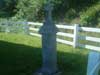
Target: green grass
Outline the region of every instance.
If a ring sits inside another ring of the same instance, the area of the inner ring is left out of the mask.
[[[0,75],[32,75],[32,73],[34,73],[37,69],[41,67],[42,61],[41,50],[42,52],[41,47],[41,39],[39,38],[25,35],[17,34],[10,34],[0,33]],[[59,70],[63,73],[60,75],[86,75],[87,58],[88,52],[87,50],[83,49],[75,49],[70,46],[62,44],[57,44],[58,60],[58,66]]]

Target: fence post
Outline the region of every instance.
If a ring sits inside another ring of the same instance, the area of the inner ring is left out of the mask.
[[[99,69],[100,65],[99,63],[100,61],[100,53],[98,52],[91,51],[89,54],[88,59],[87,71],[87,75],[98,75],[98,72],[100,68]],[[98,66],[98,64],[99,64],[99,65]]]
[[[9,20],[7,20],[5,24],[6,24],[5,27],[5,33],[9,33],[10,31],[10,26],[9,28],[10,24]]]
[[[75,49],[78,45],[78,36],[79,26],[80,25],[76,24],[74,26],[74,35],[73,42],[73,46]]]
[[[25,21],[24,24],[25,24],[24,28],[25,34],[29,35],[29,26],[27,21]]]

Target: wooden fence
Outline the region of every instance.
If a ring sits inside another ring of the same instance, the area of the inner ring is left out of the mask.
[[[64,29],[69,30],[67,29],[73,30],[73,34],[71,33],[59,32],[58,31],[57,36],[61,36],[68,37],[73,39],[73,41],[69,41],[62,39],[57,38],[57,42],[59,42],[65,44],[71,45],[75,48],[76,47],[80,47],[92,50],[96,51],[100,51],[100,47],[95,46],[86,44],[82,44],[77,41],[80,40],[80,39],[84,41],[84,40],[94,42],[100,43],[100,37],[96,37],[83,35],[79,35],[79,32],[91,32],[95,34],[96,33],[100,33],[100,29],[98,28],[83,27],[79,27],[79,25],[77,24],[72,25],[74,26],[66,25],[55,25],[60,29]],[[39,28],[35,26],[41,26],[44,24],[40,23],[28,22],[28,26],[29,25],[31,26],[29,27],[30,33],[28,34],[35,36],[41,37],[41,35],[40,34],[31,32],[32,31],[38,32],[39,30]]]

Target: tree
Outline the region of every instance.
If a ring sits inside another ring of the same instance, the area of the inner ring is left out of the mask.
[[[17,12],[15,11],[16,7],[15,9],[17,2],[17,0],[0,0],[0,17],[10,17],[12,16]]]
[[[17,11],[18,9],[16,16],[15,14],[16,18],[21,18],[19,19],[24,18],[25,18],[29,20],[35,20],[36,17],[39,11],[42,7],[42,0],[19,0],[17,6],[16,5]]]

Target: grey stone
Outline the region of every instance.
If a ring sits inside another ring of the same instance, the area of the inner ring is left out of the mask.
[[[44,25],[41,27],[39,33],[42,34],[42,55],[43,61],[42,68],[35,74],[40,75],[58,75],[57,72],[58,71],[57,64],[57,58],[56,43],[56,34],[58,30],[54,23],[53,24],[52,15],[52,10],[53,10],[50,4],[48,4],[45,8],[45,12],[46,12]]]
[[[36,73],[32,75],[61,75],[61,72],[58,72],[50,74],[45,74],[41,72],[42,73]]]

